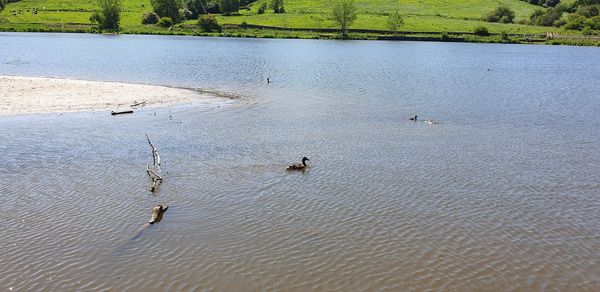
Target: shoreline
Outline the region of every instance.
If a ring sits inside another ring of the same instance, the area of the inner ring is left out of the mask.
[[[144,107],[154,107],[202,101],[212,101],[221,97],[216,94],[212,94],[195,89],[166,86],[105,81],[95,81],[59,78],[14,76],[10,75],[0,75],[0,101],[0,116],[8,116],[26,114],[63,113],[71,112],[118,111],[129,110]]]
[[[183,26],[175,27],[171,30],[147,30],[125,29],[116,34],[128,35],[187,36],[229,38],[294,39],[335,40],[396,41],[418,41],[464,43],[482,43],[536,45],[556,45],[579,46],[600,47],[600,38],[577,35],[566,35],[555,38],[547,38],[540,34],[509,34],[509,38],[502,38],[500,33],[492,33],[487,36],[479,36],[469,32],[410,32],[402,33],[396,36],[372,32],[368,30],[354,29],[349,29],[349,38],[340,40],[338,33],[328,32],[320,32],[312,29],[276,28],[255,26],[246,28],[242,28],[237,25],[227,25],[223,32],[202,32]],[[28,27],[24,28],[16,27],[7,28],[0,25],[0,32],[9,33],[69,33],[102,34],[87,26],[67,26],[55,27],[48,25],[37,27]]]

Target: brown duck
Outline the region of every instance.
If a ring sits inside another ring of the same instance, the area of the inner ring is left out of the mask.
[[[294,164],[287,166],[286,170],[290,171],[291,170],[305,170],[308,166],[306,163],[306,161],[310,161],[307,157],[303,157],[302,160],[302,162],[297,164]]]

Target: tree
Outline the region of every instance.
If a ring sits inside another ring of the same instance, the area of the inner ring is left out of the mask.
[[[267,8],[267,3],[263,2],[259,7],[257,11],[257,14],[264,14],[266,10],[268,7]]]
[[[556,7],[560,2],[560,0],[546,0],[544,4],[547,7]]]
[[[155,12],[161,17],[168,17],[172,19],[174,21],[178,21],[180,17],[179,10],[179,6],[177,1],[175,0],[151,0],[151,3],[153,7]]]
[[[584,5],[600,4],[600,0],[577,0],[576,2],[575,0],[575,5],[579,6]]]
[[[498,7],[487,16],[486,19],[489,22],[491,22],[512,23],[515,17],[515,13],[508,7],[503,5]]]
[[[273,0],[271,3],[271,8],[272,8],[274,13],[285,13],[284,2],[284,0]]]
[[[240,5],[240,1],[238,0],[221,0],[220,3],[221,12],[224,14],[230,14],[237,13],[239,9]]]
[[[404,24],[404,20],[403,18],[397,10],[389,15],[387,21],[387,25],[390,30],[393,34],[397,34],[398,33],[398,29]]]
[[[545,26],[550,26],[559,24],[559,21],[563,13],[563,11],[559,8],[551,8],[546,11],[543,11],[539,9],[535,11],[530,17],[530,23],[534,25]]]
[[[348,37],[347,32],[350,25],[355,21],[357,17],[357,13],[355,4],[354,4],[353,0],[343,0],[337,3],[334,7],[332,12],[332,16],[333,20],[339,24],[341,32],[343,37]]]
[[[202,14],[206,14],[207,12],[206,5],[205,1],[199,0],[185,0],[185,6],[191,13],[191,17],[192,19],[196,19]]]
[[[96,11],[91,15],[90,20],[93,23],[99,23],[98,28],[101,30],[111,31],[114,32],[118,32],[119,28],[120,16],[120,10],[121,6],[120,4],[120,0],[99,0],[98,3],[100,7],[100,11]]]

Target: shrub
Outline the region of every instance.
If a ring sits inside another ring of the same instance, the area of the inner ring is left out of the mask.
[[[90,21],[93,23],[97,23],[99,24],[98,28],[101,30],[106,30],[115,32],[119,30],[120,14],[120,9],[121,5],[119,0],[99,0],[100,11],[95,11],[90,17]]]
[[[167,17],[161,17],[158,22],[157,25],[161,27],[168,28],[166,27],[171,27],[174,23],[172,19],[173,18]]]
[[[221,27],[218,23],[216,19],[213,15],[207,15],[203,16],[199,19],[198,24],[205,32],[219,31],[220,32],[221,31]]]
[[[534,25],[544,26],[548,26],[559,25],[560,23],[559,21],[562,15],[563,11],[559,8],[551,8],[546,11],[536,10],[530,17],[530,23]]]
[[[178,11],[179,15],[179,19],[183,20],[187,19],[191,19],[193,18],[193,14],[189,9],[185,8],[180,8]]]
[[[585,25],[591,29],[592,30],[600,30],[600,16],[594,16],[594,17],[587,19]]]
[[[159,19],[159,15],[154,12],[147,12],[149,13],[144,13],[142,17],[142,24],[154,24],[158,23]]]
[[[474,28],[473,33],[478,36],[488,36],[490,35],[489,31],[486,27],[482,26],[477,26],[479,27]]]
[[[206,1],[200,0],[185,0],[185,7],[190,11],[191,15],[189,19],[196,19],[202,14],[206,14],[207,12],[205,4]]]
[[[285,13],[284,3],[283,0],[272,0],[271,5],[272,8],[274,13]]]
[[[266,10],[268,7],[266,3],[264,1],[259,7],[257,13],[258,14],[264,14]]]
[[[248,23],[245,21],[243,21],[240,25],[240,27],[244,29],[248,28]]]
[[[575,14],[589,18],[596,16],[600,14],[600,5],[584,5],[586,6],[581,6],[576,10]]]
[[[515,13],[509,7],[505,6],[499,6],[486,17],[486,21],[491,22],[512,23],[515,17]]]
[[[150,0],[155,12],[161,17],[169,17],[173,21],[179,21],[179,5],[178,1],[174,0]]]
[[[228,15],[236,13],[238,13],[240,5],[240,1],[238,0],[220,0],[220,8],[222,13]]]
[[[585,17],[581,16],[577,17],[574,17],[569,19],[564,27],[565,29],[574,30],[582,30],[584,26],[586,21]]]
[[[220,0],[208,0],[206,4],[206,9],[207,13],[217,14],[221,13],[221,5]]]

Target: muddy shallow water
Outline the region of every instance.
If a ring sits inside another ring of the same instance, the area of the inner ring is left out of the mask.
[[[1,261],[0,291],[131,289],[194,290],[393,290],[438,288],[462,290],[485,289],[529,289],[600,290],[600,131],[600,54],[597,48],[428,43],[221,39],[177,37],[22,34],[0,34],[0,74],[138,82],[198,88],[236,94],[242,98],[231,102],[139,110],[132,115],[110,116],[109,112],[8,116],[0,117],[0,231]],[[162,158],[165,182],[154,196],[144,168],[153,161],[144,134],[150,135]],[[157,202],[170,205],[162,221],[139,233]],[[309,156],[311,168],[306,172],[286,173],[284,166]],[[439,125],[407,121],[415,113],[421,118],[439,120]]]

